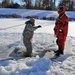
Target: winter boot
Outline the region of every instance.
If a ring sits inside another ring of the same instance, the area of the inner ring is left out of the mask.
[[[58,57],[59,55],[60,57],[60,51],[58,50],[55,55]]]
[[[60,49],[60,54],[64,55],[62,54],[64,54],[62,49],[61,51]]]
[[[55,54],[59,52],[59,50],[53,52],[55,53]]]
[[[55,55],[58,56],[60,56],[62,54],[63,56],[63,53],[64,55],[63,50],[61,50],[61,49],[57,51]]]
[[[26,52],[25,54],[24,52],[24,56],[27,57],[31,57],[31,54],[30,54]]]

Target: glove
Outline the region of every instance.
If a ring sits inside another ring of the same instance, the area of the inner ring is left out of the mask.
[[[43,26],[39,25],[38,28],[41,28]]]
[[[59,32],[63,33],[62,32],[64,31],[60,29]]]

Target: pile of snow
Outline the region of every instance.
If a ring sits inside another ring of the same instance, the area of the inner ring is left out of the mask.
[[[4,8],[0,8],[0,15],[5,15],[9,14],[7,15],[17,14],[22,16],[23,17],[33,16],[39,18],[40,19],[44,17],[48,18],[51,17],[57,18],[58,14],[57,11],[53,11],[41,10],[37,10],[23,9],[16,9]],[[75,12],[70,11],[66,11],[66,13],[68,16],[68,17],[73,19],[74,18],[75,20],[75,14],[74,16]],[[33,15],[33,13],[34,13],[34,14]]]
[[[1,61],[0,64],[1,65],[3,66],[0,66],[0,74],[3,75],[38,75],[36,74],[41,75],[45,75],[47,70],[51,69],[50,68],[50,65],[53,63],[49,60],[48,60],[41,58],[35,58],[37,59],[31,58],[33,59],[21,59],[16,61],[16,60],[11,61],[13,60],[3,61],[5,62]],[[47,64],[47,65],[46,66],[46,64]],[[4,66],[6,67],[3,67]],[[38,67],[37,68],[37,66],[38,66]]]

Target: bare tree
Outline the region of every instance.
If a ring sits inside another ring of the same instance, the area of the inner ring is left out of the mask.
[[[31,8],[32,4],[32,0],[23,0],[21,1],[25,2],[26,8],[29,8],[27,9]]]
[[[2,3],[2,7],[9,7],[10,5],[10,0],[3,0]]]
[[[51,10],[55,8],[55,2],[54,4],[55,0],[43,0],[43,5],[45,10],[46,9]]]
[[[52,10],[56,8],[55,5],[56,0],[23,0],[21,1],[25,2],[26,8],[30,8],[34,7],[36,9],[43,9]],[[34,3],[33,4],[33,2],[34,2]]]
[[[35,0],[35,8],[38,9],[42,9],[42,1],[44,0]]]
[[[59,6],[62,5],[66,6],[67,10],[73,10],[73,1],[71,0],[61,0],[59,4]]]

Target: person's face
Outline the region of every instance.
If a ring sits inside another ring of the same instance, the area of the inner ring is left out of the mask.
[[[61,8],[60,6],[58,9],[58,14],[61,15],[63,10],[62,6]]]

